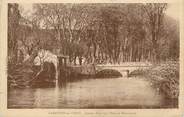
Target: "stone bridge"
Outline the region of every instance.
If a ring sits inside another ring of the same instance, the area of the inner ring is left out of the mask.
[[[108,69],[116,70],[122,74],[122,76],[127,77],[128,77],[129,74],[134,71],[140,69],[147,69],[151,67],[153,65],[149,64],[145,64],[147,65],[96,65],[95,68],[96,72],[99,72],[103,70]]]

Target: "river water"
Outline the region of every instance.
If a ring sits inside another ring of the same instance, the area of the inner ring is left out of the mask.
[[[48,88],[36,88],[16,89],[10,89],[8,93],[8,108],[158,108],[163,106],[164,98],[152,87],[150,82],[142,78],[132,77],[134,78],[117,78],[95,79],[85,79],[78,81],[73,82],[69,82],[64,86],[60,87]]]

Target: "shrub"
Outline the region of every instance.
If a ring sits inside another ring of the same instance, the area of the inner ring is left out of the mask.
[[[178,98],[179,94],[179,63],[177,62],[169,61],[171,62],[167,62],[159,64],[156,65],[149,70],[149,72],[147,72],[146,77],[148,77],[153,83],[155,87],[159,88],[160,91],[164,94],[165,94],[166,99],[167,98]]]

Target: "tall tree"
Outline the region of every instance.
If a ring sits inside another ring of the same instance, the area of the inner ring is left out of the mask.
[[[164,16],[167,6],[167,4],[165,3],[149,3],[145,5],[143,5],[143,7],[148,17],[149,28],[151,33],[152,39],[152,55],[151,53],[153,61],[159,60],[158,49],[157,50],[158,46],[158,41],[160,37],[161,30],[163,29],[163,20]]]
[[[16,63],[17,61],[17,35],[19,24],[20,16],[19,7],[18,9],[19,5],[15,3],[9,3],[8,6],[8,56],[9,62],[11,62]]]

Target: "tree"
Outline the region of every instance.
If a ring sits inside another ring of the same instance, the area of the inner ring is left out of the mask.
[[[19,5],[15,3],[11,3],[9,4],[8,5],[8,59],[9,63],[16,63],[17,61],[17,36],[18,36],[17,34],[19,25],[20,15],[19,8],[18,10]]]
[[[28,53],[31,53],[32,49],[39,45],[41,48],[46,49],[51,46],[54,46],[51,48],[59,48],[61,54],[69,56],[70,62],[76,63],[76,58],[80,58],[84,57],[88,63],[117,63],[129,61],[143,61],[150,60],[154,61],[161,60],[165,55],[165,58],[177,56],[178,49],[176,51],[172,51],[172,48],[176,47],[179,42],[177,39],[179,34],[176,31],[173,36],[168,33],[172,31],[172,28],[168,26],[174,22],[166,24],[166,20],[169,18],[164,18],[164,12],[167,8],[167,4],[157,3],[159,4],[34,4],[34,12],[30,18],[25,18],[30,25],[28,29],[26,29],[25,33],[25,37],[29,37],[29,34],[35,38],[23,40],[28,49]],[[34,44],[26,44],[26,41],[34,40],[30,42]],[[163,46],[160,44],[167,43]],[[37,42],[41,42],[37,45],[36,44]]]
[[[88,23],[89,20],[86,20],[89,14],[87,13],[87,9],[84,5],[70,4],[36,4],[35,6],[34,4],[35,14],[34,14],[42,23],[42,27],[40,28],[45,28],[47,29],[54,30],[54,35],[57,40],[61,45],[60,50],[61,48],[61,53],[65,55],[69,55],[70,60],[72,61],[73,56],[77,54],[74,53],[75,48],[68,49],[71,45],[71,48],[74,43],[78,44],[81,39],[81,37],[83,33],[86,29],[85,28],[87,27]]]
[[[148,18],[148,22],[150,31],[152,36],[152,49],[153,49],[151,54],[153,61],[159,60],[158,49],[157,50],[158,46],[158,41],[160,37],[161,29],[163,29],[163,23],[164,13],[167,7],[167,4],[165,3],[149,3],[145,5],[143,5],[143,9],[144,8],[146,15],[147,13]]]

